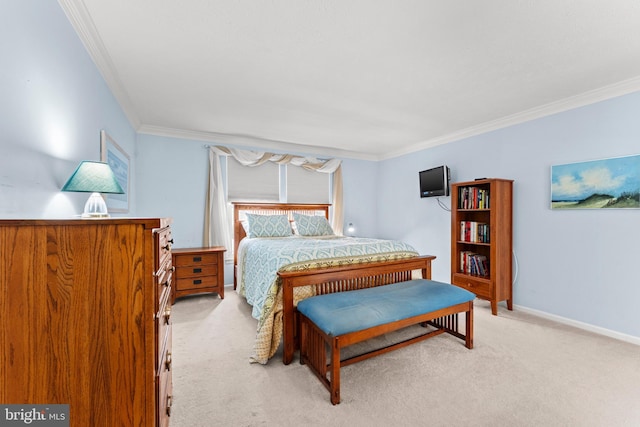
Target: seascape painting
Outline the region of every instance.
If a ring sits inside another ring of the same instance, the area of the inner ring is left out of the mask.
[[[552,166],[551,171],[551,209],[603,209],[640,208],[640,155],[631,156]]]

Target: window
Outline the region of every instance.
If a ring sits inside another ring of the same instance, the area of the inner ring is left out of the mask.
[[[331,174],[308,170],[300,166],[286,165],[286,201],[289,203],[330,203],[331,183]]]
[[[282,202],[287,203],[330,203],[331,191],[331,174],[311,171],[299,166],[291,165],[279,165],[273,162],[267,162],[259,166],[252,167],[244,166],[231,156],[227,158],[227,169],[228,201]]]
[[[251,167],[246,167],[241,164],[231,156],[227,156],[227,181],[228,201],[278,202],[280,193],[279,166],[275,163],[271,162],[267,162],[259,166]]]

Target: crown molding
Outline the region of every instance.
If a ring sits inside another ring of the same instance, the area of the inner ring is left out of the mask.
[[[417,152],[425,149],[475,136],[500,129],[548,116],[628,94],[640,91],[640,77],[635,77],[610,85],[527,110],[495,120],[487,122],[446,135],[415,144],[398,151],[390,152],[378,159],[383,160]]]
[[[324,147],[311,146],[241,134],[231,134],[212,132],[190,131],[147,125],[140,126],[137,132],[176,138],[191,139],[245,147],[254,147],[291,152],[304,153],[372,161],[380,161],[418,152],[419,151],[523,123],[537,119],[636,92],[640,90],[640,76],[601,88],[593,90],[498,119],[415,144],[409,146],[401,150],[394,151],[379,155]]]
[[[143,125],[138,128],[137,133],[144,134],[166,137],[202,141],[234,146],[242,148],[261,148],[269,150],[281,151],[293,154],[309,154],[342,158],[347,158],[374,161],[380,160],[378,156],[371,154],[326,147],[312,146],[279,140],[269,139],[243,134],[235,134],[212,132],[192,131],[148,125]]]
[[[139,127],[141,123],[130,99],[124,88],[108,53],[82,0],[57,0],[69,20],[112,93],[118,102],[134,129]]]

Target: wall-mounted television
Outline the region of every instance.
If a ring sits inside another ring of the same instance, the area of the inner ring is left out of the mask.
[[[449,167],[444,165],[425,170],[419,172],[420,194],[422,198],[428,197],[445,196],[449,196],[449,188],[450,174]]]

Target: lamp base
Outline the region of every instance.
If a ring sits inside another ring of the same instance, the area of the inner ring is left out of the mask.
[[[110,215],[108,214],[87,213],[86,213],[82,213],[84,214],[81,214],[81,218],[93,218],[97,219],[98,218],[110,218]]]
[[[103,198],[100,193],[93,192],[85,204],[84,211],[81,217],[84,218],[107,218],[111,216],[109,216],[106,204]]]

